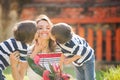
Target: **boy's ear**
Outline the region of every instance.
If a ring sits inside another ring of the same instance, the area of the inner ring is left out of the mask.
[[[54,41],[53,35],[50,33],[49,34],[51,39]]]
[[[38,39],[39,35],[38,32],[36,32],[34,38],[34,39]]]
[[[50,38],[54,41],[56,41],[55,36],[52,36],[51,34]]]

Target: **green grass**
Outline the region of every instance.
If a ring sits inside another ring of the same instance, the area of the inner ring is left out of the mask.
[[[105,71],[101,71],[101,74],[102,72],[101,78],[104,78],[102,79],[101,80],[105,79],[103,80],[120,80],[120,66],[116,66],[118,67],[112,67]]]
[[[73,66],[69,65],[71,66],[65,66],[64,69],[64,73],[70,73],[68,74],[72,75],[73,78],[75,78],[75,74]],[[9,67],[4,71],[5,77],[6,75],[7,80],[13,80],[12,77],[11,72],[11,68]],[[26,75],[24,80],[28,80],[28,77]]]
[[[112,67],[107,70],[105,70],[103,71],[104,70],[96,71],[96,80],[119,80],[120,78],[120,66],[116,66],[118,67]],[[71,66],[66,66],[64,67],[64,71],[65,73],[69,73],[71,75],[73,76],[71,77],[75,78],[75,74],[73,66],[69,65]],[[7,80],[14,80],[12,78],[11,71],[10,67],[8,68],[4,71],[5,77],[6,75]],[[27,76],[26,75],[24,80],[28,80]],[[75,79],[73,79],[73,80],[74,80]]]
[[[9,67],[4,71],[5,77],[6,75],[7,80],[13,80],[11,73],[11,68]],[[28,77],[26,75],[24,80],[28,80]]]
[[[6,74],[8,75],[5,75],[7,79],[8,80],[13,80],[12,75],[10,74]],[[28,80],[28,78],[29,77],[25,76],[24,80]]]
[[[67,66],[64,66],[64,73],[68,73],[68,74],[72,75],[73,78],[75,78],[75,71],[73,66],[71,65]]]

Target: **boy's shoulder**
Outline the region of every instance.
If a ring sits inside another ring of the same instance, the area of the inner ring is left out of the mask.
[[[13,38],[9,38],[1,42],[2,43],[7,42],[5,41],[9,42],[16,39]]]
[[[83,40],[85,39],[80,36],[76,34],[73,34],[73,36],[71,40],[73,39],[74,41],[74,39],[77,40],[75,39],[79,40],[77,39]]]

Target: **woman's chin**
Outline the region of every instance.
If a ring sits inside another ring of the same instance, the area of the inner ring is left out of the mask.
[[[42,39],[49,39],[49,37],[47,36],[41,36]]]

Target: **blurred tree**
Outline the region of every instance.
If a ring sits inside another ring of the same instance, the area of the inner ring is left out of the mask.
[[[17,21],[18,21],[19,15],[24,5],[31,2],[33,0],[0,0],[0,35],[1,33],[0,38],[0,42],[6,39],[11,36],[12,36],[11,32],[12,34],[12,28]]]
[[[0,40],[3,40],[3,38],[5,35],[4,36],[4,31],[7,25],[8,27],[8,24],[7,23],[9,19],[8,16],[10,5],[10,0],[0,0],[1,11],[0,16],[1,14],[0,21],[0,26],[2,31],[1,32],[1,38],[0,36],[1,39]]]

